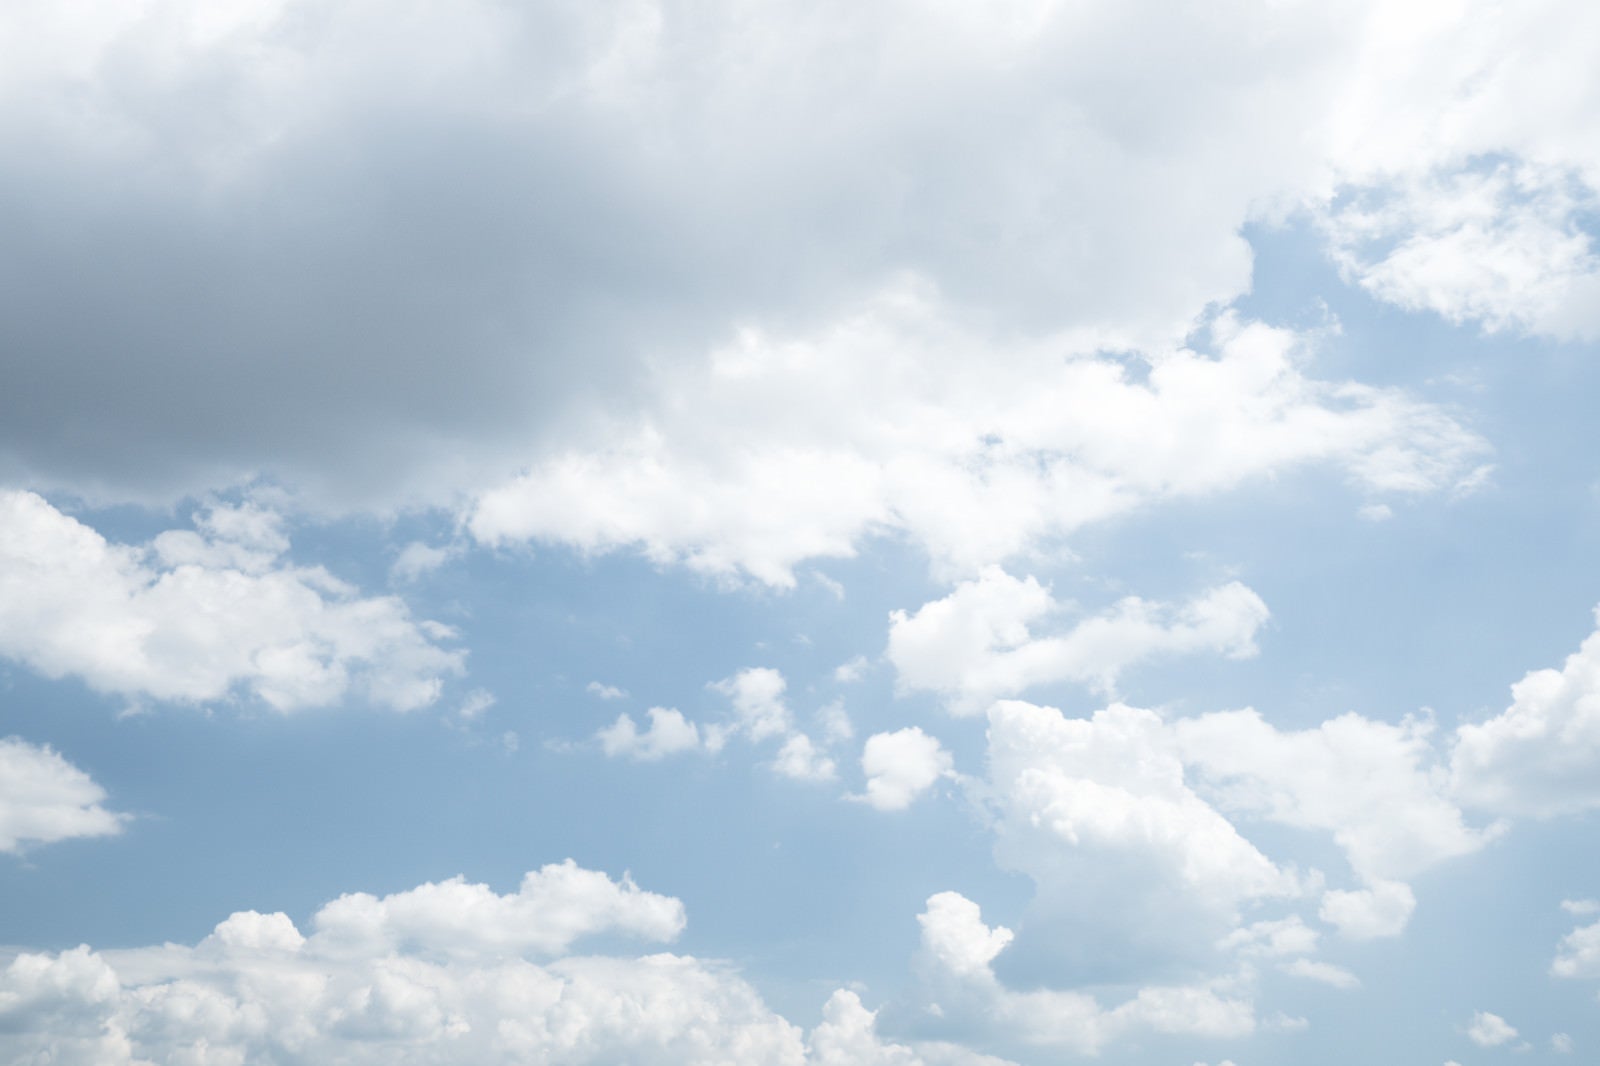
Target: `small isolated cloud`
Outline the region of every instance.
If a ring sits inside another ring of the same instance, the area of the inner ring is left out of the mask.
[[[857,655],[834,669],[833,676],[835,681],[841,684],[850,684],[860,680],[865,674],[869,668],[869,660],[863,655]]]
[[[1362,505],[1358,511],[1358,515],[1361,519],[1373,523],[1380,523],[1392,519],[1394,512],[1390,505],[1379,503]]]
[[[1551,965],[1551,972],[1554,976],[1570,978],[1600,978],[1600,921],[1590,925],[1579,927],[1566,934],[1559,943],[1556,956]]]
[[[458,545],[433,546],[420,542],[410,542],[399,552],[390,568],[391,579],[402,582],[414,581],[436,570],[461,553],[461,549]]]
[[[622,713],[612,725],[599,731],[595,736],[608,757],[624,757],[639,761],[655,761],[672,755],[695,750],[701,746],[701,737],[696,725],[686,719],[680,711],[671,708],[651,707],[646,712],[650,723],[647,730],[640,732],[633,718],[627,713]]]
[[[1573,1052],[1575,1047],[1573,1039],[1569,1034],[1562,1032],[1557,1032],[1550,1037],[1550,1046],[1552,1051],[1559,1054],[1569,1054]]]
[[[98,691],[136,698],[190,702],[224,700],[245,693],[280,711],[332,705],[355,696],[404,711],[434,703],[446,677],[463,672],[464,653],[439,647],[453,632],[438,623],[414,620],[401,599],[364,596],[320,567],[299,567],[281,559],[289,544],[277,516],[254,505],[213,506],[196,514],[194,530],[170,530],[139,547],[112,543],[31,492],[0,492],[0,653],[50,677],[77,676]]]
[[[113,835],[121,832],[128,816],[109,811],[102,805],[107,798],[104,789],[48,746],[33,745],[16,737],[0,739],[0,852],[15,853],[32,844],[46,844],[69,839]]]
[[[1484,1048],[1499,1046],[1509,1042],[1517,1036],[1517,1030],[1499,1016],[1490,1012],[1476,1011],[1467,1029],[1467,1036],[1477,1045]]]
[[[823,782],[834,780],[838,774],[835,761],[817,748],[810,738],[803,734],[796,733],[789,736],[780,749],[772,765],[773,770],[781,776],[800,781]]]
[[[855,734],[854,726],[842,703],[835,701],[818,710],[816,718],[821,729],[824,742],[829,745],[839,744],[852,739]]]
[[[1580,916],[1592,914],[1600,912],[1600,901],[1592,899],[1583,899],[1579,900],[1563,900],[1560,904],[1561,909],[1570,914]]]
[[[623,699],[628,696],[628,692],[618,687],[596,681],[590,681],[586,687],[586,691],[597,698],[606,701]]]
[[[861,759],[862,768],[866,778],[866,793],[855,797],[881,811],[896,811],[906,809],[940,779],[953,772],[953,759],[937,740],[915,726],[892,732],[875,734],[866,741]]]
[[[1303,958],[1298,958],[1280,965],[1279,969],[1287,974],[1319,982],[1341,990],[1348,990],[1360,987],[1361,982],[1355,975],[1345,968],[1329,963]]]
[[[735,714],[735,728],[754,742],[789,734],[792,727],[790,713],[784,699],[786,681],[781,672],[773,668],[757,667],[746,669],[731,677],[711,683],[708,687],[730,698]]]
[[[1049,591],[1030,576],[1021,580],[992,565],[945,597],[926,604],[914,613],[891,611],[887,656],[896,668],[900,691],[936,691],[945,694],[951,709],[960,715],[980,712],[997,697],[1018,696],[1033,686],[1071,680],[1103,692],[1111,690],[1123,669],[1152,656],[1206,651],[1239,658],[1256,654],[1255,634],[1268,617],[1267,607],[1255,593],[1237,582],[1214,588],[1179,606],[1128,597],[1104,613],[1080,621],[1057,636],[1036,636],[1031,630],[1062,610]]]
[[[1323,895],[1317,916],[1337,928],[1342,935],[1351,939],[1362,940],[1396,936],[1403,932],[1416,906],[1415,895],[1407,884],[1399,882],[1377,882],[1365,888],[1356,890],[1329,890]]]
[[[466,722],[478,721],[491,708],[497,703],[496,697],[490,692],[484,689],[474,689],[466,695],[456,712],[458,718]]]

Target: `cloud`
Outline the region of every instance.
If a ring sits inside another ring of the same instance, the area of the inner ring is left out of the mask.
[[[1550,968],[1551,975],[1568,978],[1600,978],[1600,921],[1593,924],[1576,928],[1563,937]]]
[[[1077,991],[1040,990],[1020,993],[999,983],[991,965],[1013,940],[1009,929],[986,926],[977,905],[954,891],[932,895],[918,921],[922,928],[921,956],[924,976],[934,993],[942,996],[940,1008],[996,1035],[1034,1045],[1062,1048],[1093,1055],[1110,1041],[1138,1030],[1217,1037],[1239,1037],[1255,1031],[1256,1023],[1250,1003],[1204,986],[1149,985],[1112,1009],[1103,1007],[1093,996]]]
[[[926,604],[913,614],[891,611],[887,656],[897,670],[900,691],[932,690],[946,694],[951,709],[962,714],[978,713],[999,696],[1018,696],[1035,686],[1069,679],[1103,692],[1110,691],[1123,670],[1147,657],[1208,651],[1241,658],[1256,654],[1255,633],[1268,617],[1267,607],[1254,592],[1236,582],[1214,588],[1181,605],[1155,603],[1130,596],[1102,614],[1083,619],[1059,636],[1033,636],[1030,628],[1062,612],[1048,590],[1031,577],[1019,580],[997,567],[985,567],[975,579],[961,583],[946,597]]]
[[[834,760],[822,753],[806,735],[795,733],[786,738],[773,763],[773,769],[781,776],[796,780],[821,782],[834,780],[837,776],[837,768]]]
[[[626,713],[621,714],[612,725],[599,731],[595,736],[605,754],[611,757],[625,756],[637,761],[655,761],[670,755],[699,749],[701,742],[698,727],[676,709],[651,707],[647,711],[651,726],[641,734],[632,717]]]
[[[1517,1030],[1499,1016],[1488,1012],[1476,1011],[1467,1030],[1467,1036],[1480,1047],[1494,1047],[1504,1044],[1517,1037]]]
[[[1348,990],[1360,987],[1361,981],[1348,970],[1333,964],[1304,958],[1298,958],[1282,964],[1279,968],[1285,973],[1326,984],[1339,990]]]
[[[1475,852],[1500,833],[1501,828],[1471,829],[1450,796],[1431,741],[1434,726],[1428,719],[1408,718],[1395,725],[1348,713],[1302,731],[1280,731],[1253,709],[1205,714],[1175,721],[1172,728],[1184,760],[1197,769],[1207,795],[1225,810],[1257,815],[1292,827],[1328,831],[1346,854],[1357,876],[1370,880],[1407,877],[1452,858]]]
[[[1543,817],[1580,812],[1600,806],[1600,631],[1589,635],[1559,669],[1533,670],[1512,687],[1512,703],[1504,712],[1484,722],[1459,726],[1451,755],[1451,773],[1455,792],[1464,803],[1495,812]]]
[[[107,799],[104,789],[48,746],[33,745],[17,737],[0,738],[0,852],[17,853],[32,844],[46,844],[68,839],[106,836],[120,833],[129,816],[107,810],[102,804]]]
[[[438,623],[414,620],[403,602],[393,597],[366,597],[322,568],[295,566],[280,558],[289,546],[277,516],[253,505],[214,505],[196,514],[194,530],[169,530],[141,547],[113,543],[32,493],[0,490],[0,653],[49,677],[78,676],[96,691],[137,698],[198,703],[250,696],[281,712],[363,698],[399,710],[413,710],[437,700],[445,678],[463,672],[464,653],[439,647],[453,633]]]
[[[587,692],[599,699],[608,701],[626,698],[628,693],[619,687],[591,680],[586,687]]]
[[[307,936],[283,913],[235,912],[198,944],[95,951],[85,945],[55,954],[18,952],[0,972],[0,1056],[7,1060],[126,1066],[147,1062],[335,1062],[362,1064],[469,1062],[493,1066],[530,1062],[706,1066],[733,1062],[780,1066],[858,1066],[1011,1066],[953,1045],[888,1043],[877,1036],[874,1016],[851,991],[834,992],[810,1037],[765,1006],[756,990],[725,965],[679,955],[560,956],[580,937],[617,932],[670,941],[684,928],[682,904],[566,862],[528,873],[519,891],[505,895],[456,879],[383,897],[348,894],[319,910]]]
[[[1379,881],[1365,888],[1354,890],[1330,890],[1324,893],[1318,914],[1321,919],[1337,927],[1344,936],[1358,940],[1396,936],[1403,932],[1416,906],[1415,896],[1409,886],[1401,882]]]
[[[793,337],[752,329],[699,365],[665,368],[653,379],[654,399],[636,419],[598,425],[591,440],[540,458],[521,476],[480,495],[467,525],[487,545],[533,541],[569,544],[586,552],[638,550],[653,561],[791,588],[796,566],[808,559],[851,556],[868,535],[898,532],[928,551],[937,572],[957,578],[1157,500],[1201,496],[1311,463],[1335,464],[1372,492],[1422,492],[1458,485],[1468,478],[1485,449],[1482,441],[1443,411],[1396,392],[1313,380],[1302,372],[1304,337],[1224,315],[1210,324],[1211,353],[1177,347],[1151,353],[1143,377],[1081,337],[1050,337],[1001,353],[948,318],[936,297],[914,287],[884,295],[813,336]],[[987,352],[978,374],[975,352]]]
[[[729,678],[713,683],[708,687],[728,697],[736,715],[734,728],[756,742],[774,737],[787,735],[792,729],[792,718],[783,697],[787,683],[781,672],[772,668],[759,667],[746,669]]]
[[[876,734],[868,738],[864,745],[861,762],[866,779],[866,791],[858,799],[881,811],[905,810],[940,779],[953,774],[953,758],[936,739],[915,726],[896,731]]]

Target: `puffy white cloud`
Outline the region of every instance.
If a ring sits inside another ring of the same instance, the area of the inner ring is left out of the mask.
[[[34,745],[16,737],[0,738],[0,852],[16,852],[33,843],[45,844],[68,839],[119,834],[128,817],[103,808],[106,793],[92,778],[47,746]]]
[[[1557,954],[1551,965],[1551,973],[1556,976],[1571,978],[1600,978],[1600,921],[1593,924],[1576,928],[1564,936],[1558,946]]]
[[[1370,939],[1399,935],[1405,928],[1416,905],[1414,893],[1404,882],[1378,881],[1365,888],[1354,890],[1330,890],[1324,893],[1318,914],[1321,919],[1337,927],[1344,936],[1353,939]]]
[[[699,729],[693,722],[687,721],[681,712],[672,708],[650,707],[646,713],[650,721],[649,728],[641,733],[630,714],[622,713],[613,724],[595,734],[605,754],[612,757],[623,756],[641,761],[655,761],[670,755],[699,749],[701,742]]]
[[[663,953],[633,958],[567,957],[538,963],[524,956],[562,951],[578,936],[616,930],[669,940],[683,925],[681,904],[566,863],[529,874],[520,892],[505,896],[457,880],[387,897],[346,896],[322,909],[308,938],[282,914],[235,913],[198,945],[93,952],[85,946],[55,955],[19,953],[0,975],[0,1056],[9,1061],[103,1064],[271,1061],[377,1063],[710,1063],[743,1062],[796,1066],[807,1058],[801,1032],[765,1007],[755,990],[721,965]]]
[[[1046,893],[1072,895],[1075,882],[1096,878],[1096,867],[1132,878],[1123,864],[1134,861],[1144,873],[1142,890],[1125,883],[1117,890],[1128,893],[1155,892],[1230,915],[1242,901],[1299,895],[1298,879],[1266,858],[1221,814],[1188,786],[1181,758],[1166,723],[1156,713],[1116,704],[1083,719],[1068,718],[1056,709],[1003,700],[989,711],[989,784],[999,811],[997,855],[1004,865],[1029,873]]]
[[[1217,945],[1223,949],[1236,951],[1245,957],[1272,958],[1309,954],[1316,949],[1319,935],[1296,914],[1284,919],[1259,921],[1236,930]]]
[[[991,344],[946,318],[931,295],[914,290],[893,292],[815,336],[788,337],[750,330],[703,366],[672,368],[657,375],[654,408],[634,422],[610,421],[594,431],[594,440],[542,458],[520,477],[480,496],[469,523],[474,535],[491,544],[530,539],[570,543],[590,552],[634,547],[659,563],[682,563],[708,573],[792,586],[795,566],[808,558],[851,555],[865,535],[897,530],[928,550],[937,569],[959,577],[1155,499],[1219,492],[1247,480],[1313,462],[1335,463],[1372,491],[1424,491],[1462,483],[1483,450],[1482,442],[1441,410],[1393,392],[1313,380],[1301,370],[1303,337],[1225,316],[1211,324],[1214,353],[1172,348],[1153,355],[1142,379],[1123,360],[1092,354],[1098,342],[1065,335],[976,360]],[[1148,629],[1152,621],[1131,603],[1119,628]],[[1223,620],[1202,614],[1188,623],[1213,627]]]
[[[1450,764],[1456,794],[1466,803],[1496,812],[1541,816],[1572,813],[1600,806],[1600,631],[1589,635],[1559,669],[1533,670],[1512,687],[1512,703],[1504,712],[1481,723],[1461,725],[1457,731]]]
[[[596,932],[615,931],[659,941],[672,941],[685,926],[684,908],[678,900],[643,891],[625,876],[620,883],[568,861],[527,873],[517,893],[501,896],[483,884],[470,884],[459,878],[380,898],[363,893],[347,894],[324,906],[312,919],[318,935],[326,945],[373,955],[400,950],[431,956],[475,956],[561,952],[577,939]]]
[[[319,567],[299,567],[280,560],[288,544],[276,516],[252,505],[211,507],[196,516],[196,529],[165,531],[143,548],[113,543],[32,493],[0,490],[0,653],[51,677],[78,676],[96,690],[138,699],[214,701],[246,693],[281,711],[332,704],[357,696],[404,711],[434,702],[446,676],[461,673],[464,655],[438,645],[453,634],[438,623],[414,620],[400,599],[365,596]]]
[[[1478,850],[1499,831],[1470,829],[1452,800],[1431,741],[1433,726],[1430,720],[1409,717],[1396,726],[1348,713],[1302,731],[1280,731],[1253,709],[1205,714],[1173,722],[1172,728],[1184,760],[1197,769],[1209,795],[1225,810],[1258,815],[1290,826],[1328,831],[1343,849],[1357,875],[1370,881],[1411,876],[1440,862]]]
[[[1285,973],[1323,983],[1343,991],[1360,987],[1361,981],[1348,970],[1333,964],[1305,958],[1299,958],[1281,964],[1279,968]]]
[[[1035,636],[1030,629],[1063,611],[1048,591],[1031,576],[1019,580],[998,567],[985,567],[975,579],[960,583],[947,597],[925,604],[913,614],[891,612],[887,656],[897,670],[897,685],[902,691],[929,690],[945,693],[952,710],[964,714],[981,712],[998,696],[1019,696],[1033,686],[1070,679],[1109,692],[1123,669],[1150,656],[1208,651],[1241,659],[1256,653],[1255,632],[1268,618],[1267,607],[1255,593],[1237,581],[1212,589],[1179,606],[1128,597],[1102,614],[1083,619],[1058,636]]]
[[[867,738],[860,761],[866,780],[865,792],[857,798],[879,810],[893,811],[906,809],[940,779],[953,774],[953,759],[936,738],[925,734],[919,727],[908,727],[897,731],[876,734]]]
[[[803,734],[793,733],[785,741],[774,760],[773,768],[779,775],[796,780],[809,781],[831,781],[837,777],[837,769],[835,761],[820,751],[810,738]]]
[[[1009,1062],[948,1044],[922,1043],[912,1046],[882,1042],[875,1032],[876,1012],[868,1011],[854,992],[838,989],[823,1007],[823,1019],[808,1037],[809,1062],[822,1066],[1016,1066]]]
[[[771,668],[757,667],[743,670],[733,676],[711,684],[710,688],[728,697],[732,703],[736,718],[734,728],[756,742],[788,734],[792,728],[792,718],[783,697],[787,684],[781,672]]]
[[[586,691],[597,698],[608,701],[626,698],[629,693],[617,686],[602,683],[598,681],[590,681],[586,687]]]
[[[1467,1029],[1467,1035],[1473,1042],[1481,1047],[1492,1047],[1504,1044],[1517,1037],[1517,1030],[1499,1016],[1489,1012],[1476,1011]]]
[[[1013,937],[1004,927],[987,927],[976,904],[953,891],[931,896],[921,916],[923,968],[935,991],[947,994],[940,1008],[1012,1039],[1093,1054],[1115,1038],[1139,1029],[1214,1037],[1237,1037],[1254,1031],[1256,1024],[1251,1003],[1203,985],[1153,985],[1141,988],[1130,998],[1109,1010],[1088,993],[1050,989],[1020,992],[1005,987],[996,977],[991,964]]]

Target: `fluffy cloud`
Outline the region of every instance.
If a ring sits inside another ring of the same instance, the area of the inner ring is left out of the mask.
[[[1533,670],[1512,687],[1512,703],[1503,713],[1481,723],[1462,725],[1457,731],[1450,765],[1456,792],[1464,802],[1493,811],[1538,816],[1574,813],[1600,806],[1600,631],[1589,635],[1560,669]]]
[[[998,567],[987,567],[974,579],[960,584],[946,597],[926,604],[913,614],[892,611],[887,656],[898,672],[897,685],[903,691],[930,690],[944,693],[956,713],[978,713],[999,696],[1019,696],[1033,686],[1070,679],[1109,692],[1122,669],[1150,656],[1208,651],[1239,658],[1255,654],[1254,634],[1268,616],[1267,608],[1256,594],[1237,581],[1208,591],[1182,605],[1154,603],[1134,597],[1125,598],[1105,613],[1081,620],[1060,636],[1034,636],[1030,628],[1063,610],[1033,577],[1018,580]]]
[[[773,763],[773,770],[782,776],[801,781],[831,781],[837,777],[837,767],[834,760],[821,752],[807,735],[797,733],[788,737],[780,749]]]
[[[1091,994],[1047,989],[1020,993],[1001,985],[991,966],[1012,939],[1009,929],[986,926],[977,905],[954,891],[930,897],[921,916],[923,975],[942,998],[941,1010],[985,1027],[1012,1040],[1094,1054],[1107,1043],[1127,1033],[1140,1030],[1211,1037],[1235,1037],[1249,1034],[1257,1027],[1250,1002],[1205,986],[1147,986],[1114,1008],[1104,1008]]]
[[[866,779],[866,791],[858,798],[881,811],[905,810],[941,778],[953,774],[953,759],[937,740],[916,727],[909,727],[894,732],[874,734],[864,744],[861,762]]]
[[[641,761],[654,761],[676,753],[696,750],[702,744],[698,728],[693,722],[688,722],[680,711],[670,708],[650,707],[646,713],[650,721],[650,727],[641,733],[630,714],[622,713],[612,725],[599,731],[596,736],[605,754],[613,757],[624,756]]]
[[[843,1066],[1011,1066],[953,1045],[885,1043],[876,1033],[875,1018],[852,992],[835,992],[809,1037],[765,1006],[756,990],[723,965],[668,953],[629,957],[571,956],[552,958],[583,936],[619,932],[670,941],[684,927],[682,905],[566,861],[528,874],[519,892],[503,895],[458,879],[388,896],[347,895],[321,909],[307,937],[284,914],[235,913],[198,944],[93,952],[87,945],[56,954],[18,953],[0,973],[0,1054],[8,1061],[48,1062],[71,1066],[137,1066],[142,1063],[338,1062],[360,1064],[527,1063],[749,1064]]]
[[[212,507],[196,516],[196,529],[167,531],[141,547],[113,543],[32,493],[0,490],[0,653],[51,677],[79,676],[95,690],[129,697],[193,702],[223,700],[244,692],[283,712],[358,697],[405,711],[434,702],[446,677],[462,671],[464,655],[438,646],[452,633],[437,623],[414,620],[400,599],[365,596],[319,567],[296,567],[280,558],[289,545],[275,516],[252,505]]]
[[[1358,877],[1373,880],[1411,876],[1440,862],[1478,850],[1499,831],[1470,829],[1449,796],[1445,775],[1436,764],[1431,721],[1410,717],[1396,726],[1348,713],[1304,731],[1279,731],[1254,710],[1204,714],[1175,722],[1172,728],[1184,760],[1196,768],[1208,794],[1226,810],[1261,816],[1293,827],[1328,831],[1343,849]]]
[[[1576,928],[1562,938],[1550,969],[1553,975],[1568,978],[1600,978],[1600,921],[1593,924]]]
[[[659,563],[680,563],[726,578],[744,573],[777,586],[794,585],[794,567],[807,558],[850,555],[869,533],[900,532],[927,549],[939,571],[961,576],[1155,499],[1217,492],[1257,477],[1313,462],[1336,463],[1370,491],[1426,491],[1463,482],[1483,448],[1482,442],[1441,410],[1393,392],[1316,381],[1303,373],[1303,337],[1225,316],[1211,324],[1212,352],[1169,348],[1153,355],[1142,379],[1124,360],[1097,355],[1083,338],[1060,336],[991,358],[974,359],[990,345],[944,317],[932,296],[914,289],[882,297],[816,336],[792,338],[752,330],[700,366],[661,371],[653,411],[637,424],[615,421],[597,427],[593,441],[538,461],[522,476],[481,496],[469,524],[475,535],[491,545],[528,539],[569,543],[591,552],[634,547]],[[1131,603],[1120,629],[1147,629],[1159,623]]]
[[[1499,1016],[1489,1012],[1477,1011],[1467,1029],[1467,1035],[1478,1046],[1487,1048],[1504,1044],[1517,1037],[1517,1030]]]
[[[37,746],[15,737],[0,739],[0,852],[16,852],[32,843],[44,844],[73,838],[106,836],[120,832],[127,817],[102,807],[107,793],[86,774],[47,746]]]
[[[1354,890],[1330,890],[1324,893],[1318,913],[1321,919],[1337,927],[1342,934],[1352,939],[1369,939],[1399,935],[1405,928],[1415,908],[1415,896],[1409,886],[1401,882],[1379,881],[1365,888]]]

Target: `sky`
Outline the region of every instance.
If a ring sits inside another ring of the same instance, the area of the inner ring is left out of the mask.
[[[18,0],[0,12],[0,1060],[22,1064],[817,1064],[821,1066],[1332,1066],[1359,1061],[1449,1066],[1586,1061],[1600,1052],[1600,421],[1600,7],[1580,3],[1020,0],[742,3],[662,0]]]

